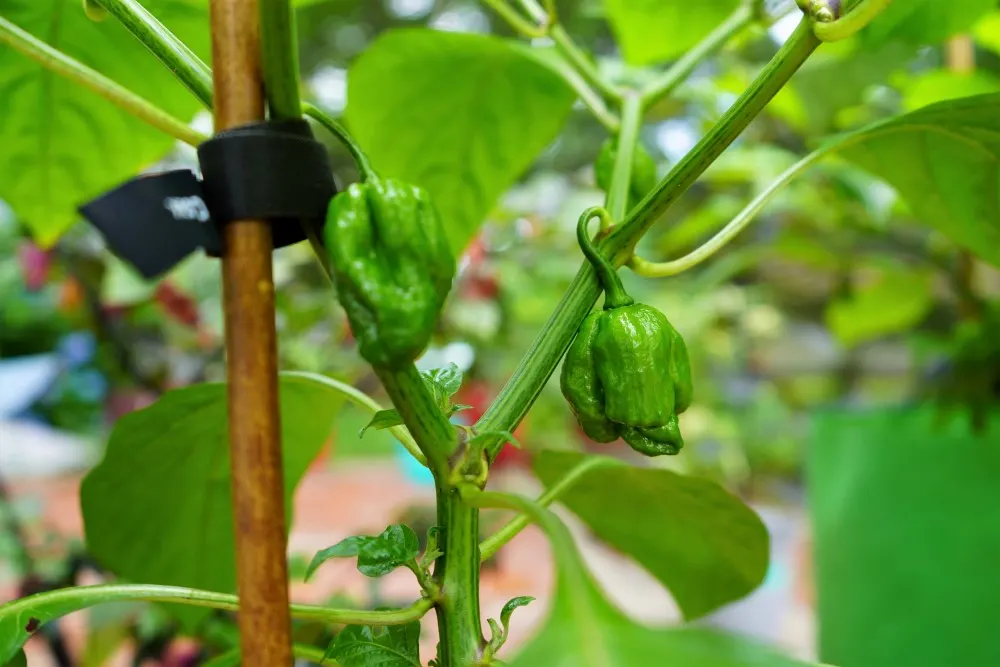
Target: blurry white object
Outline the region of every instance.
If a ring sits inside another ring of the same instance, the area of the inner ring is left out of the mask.
[[[0,420],[20,413],[28,408],[45,393],[56,379],[60,371],[60,360],[57,354],[44,354],[10,358],[0,360]]]
[[[87,441],[74,435],[55,430],[43,424],[25,421],[9,421],[0,419],[0,467],[5,479],[54,476],[86,469],[95,464],[98,454],[95,448]]]

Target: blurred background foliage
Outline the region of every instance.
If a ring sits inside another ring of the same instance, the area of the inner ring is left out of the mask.
[[[800,503],[814,414],[830,408],[873,408],[920,404],[929,396],[959,411],[959,418],[979,427],[989,422],[1000,388],[1000,344],[995,343],[1000,293],[999,272],[923,224],[891,188],[847,162],[828,158],[781,191],[750,229],[718,256],[676,279],[649,280],[621,271],[635,298],[664,310],[689,343],[697,390],[695,405],[681,417],[687,445],[684,455],[649,463],[716,479],[752,503]],[[0,384],[5,390],[0,417],[27,418],[87,437],[98,453],[115,419],[174,387],[224,379],[220,280],[217,261],[194,255],[160,282],[147,283],[105,250],[97,231],[77,221],[62,235],[38,225],[43,207],[16,216],[15,190],[10,207],[0,206]],[[898,3],[882,29],[821,49],[734,145],[655,227],[639,247],[645,258],[675,258],[697,247],[822,138],[939,101],[1000,90],[1000,10],[994,0]],[[574,234],[578,212],[603,201],[591,167],[607,131],[578,103],[560,135],[495,206],[462,253],[460,272],[433,346],[418,363],[426,369],[455,362],[467,375],[457,402],[474,406],[462,416],[474,421],[503,385],[568,286],[582,261]],[[392,28],[428,26],[441,30],[513,36],[507,26],[478,2],[459,0],[319,0],[299,3],[299,32],[305,96],[338,117],[348,108],[348,70],[379,35]],[[351,382],[385,404],[377,381],[358,357],[344,316],[305,243],[274,253],[281,368],[326,373]],[[798,18],[792,16],[767,29],[750,29],[698,69],[689,82],[653,109],[640,137],[663,175],[720,116],[777,49]],[[602,1],[560,2],[560,19],[577,41],[598,55],[600,68],[637,81],[650,76],[648,65],[677,55],[634,51],[623,65]],[[552,380],[516,434],[525,449],[583,449],[631,457],[621,446],[586,442]],[[344,406],[330,439],[336,457],[396,457],[400,452],[386,431],[356,436],[369,416]],[[193,149],[135,140],[156,157],[150,170],[196,165]],[[340,186],[358,178],[348,153],[326,136]],[[175,19],[198,53],[207,53],[206,29],[183,14]],[[180,89],[149,95],[170,98],[174,113],[195,111]],[[522,465],[524,456],[508,447],[498,465]],[[193,123],[208,132],[211,119],[202,112]],[[406,133],[405,117],[385,132]],[[20,55],[0,51],[2,67]]]
[[[799,479],[804,418],[815,405],[907,402],[913,399],[1000,290],[996,272],[917,223],[890,189],[847,163],[832,160],[819,164],[787,188],[736,243],[694,271],[670,280],[644,280],[623,272],[638,297],[664,310],[688,339],[697,375],[698,401],[683,420],[691,455],[661,463],[714,476],[751,494],[776,494]],[[0,353],[4,359],[59,352],[59,374],[31,400],[30,413],[54,425],[100,438],[116,416],[169,387],[222,378],[221,297],[215,261],[193,256],[160,283],[146,283],[103,249],[99,234],[77,223],[48,250],[38,246],[9,209],[2,219]],[[823,47],[717,165],[656,225],[640,247],[644,255],[658,260],[678,256],[697,247],[821,137],[947,98],[1000,90],[1000,14],[989,2],[959,10],[956,2],[947,35],[972,34],[975,66],[959,72],[948,64],[949,44],[924,26]],[[490,213],[487,223],[465,249],[460,276],[426,366],[455,361],[468,372],[467,401],[481,411],[506,379],[580,266],[572,227],[579,211],[603,198],[594,184],[592,164],[606,132],[585,109],[576,106],[564,131]],[[307,3],[299,12],[301,59],[307,95],[335,115],[346,109],[348,67],[386,29],[416,26],[511,36],[506,25],[477,2],[435,0],[333,1]],[[282,368],[326,372],[378,391],[353,349],[347,324],[306,246],[278,250],[275,256]],[[655,106],[641,142],[657,159],[661,175],[689,149],[770,56],[795,19],[792,15],[770,29],[751,29],[697,71],[675,96]],[[626,67],[626,76],[642,77],[647,70],[621,64],[600,2],[563,2],[559,13],[571,35],[599,56],[602,69]],[[525,446],[576,447],[582,442],[553,380],[521,430]],[[391,443],[378,433],[359,443],[352,434],[364,416],[346,410],[335,440],[339,452],[392,452]],[[357,178],[347,152],[329,140],[340,185]],[[155,168],[193,164],[193,150],[179,147]]]

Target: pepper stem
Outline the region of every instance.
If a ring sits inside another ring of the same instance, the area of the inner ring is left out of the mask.
[[[613,225],[609,211],[601,207],[592,207],[583,212],[579,219],[577,229],[577,236],[579,244],[588,261],[592,264],[605,291],[605,298],[604,309],[608,310],[632,305],[634,301],[625,290],[619,275],[613,265],[597,250],[588,233],[588,227],[591,220],[595,217],[600,217],[606,224],[601,227]]]

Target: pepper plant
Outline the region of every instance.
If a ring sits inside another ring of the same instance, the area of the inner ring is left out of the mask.
[[[349,538],[316,554],[310,574],[331,558],[356,558],[359,571],[373,578],[404,567],[414,574],[423,594],[408,607],[367,611],[292,604],[290,615],[338,627],[329,646],[296,645],[295,654],[317,663],[357,667],[419,665],[420,621],[433,614],[438,629],[437,667],[501,664],[533,665],[791,665],[800,663],[750,642],[692,627],[653,629],[637,624],[608,600],[582,561],[566,526],[547,506],[562,501],[604,539],[639,561],[670,590],[687,621],[749,594],[765,577],[767,533],[753,511],[713,483],[610,458],[540,451],[533,468],[548,489],[538,500],[487,490],[491,464],[562,361],[561,384],[571,408],[590,438],[623,443],[648,456],[683,455],[680,415],[696,399],[684,342],[667,315],[631,300],[616,273],[621,266],[650,279],[674,276],[707,261],[739,234],[782,187],[820,159],[836,153],[890,183],[925,221],[986,261],[998,262],[996,190],[1000,96],[982,95],[940,103],[827,140],[797,163],[705,244],[679,259],[654,263],[635,254],[641,238],[721,155],[822,44],[895,29],[913,18],[907,2],[800,0],[798,8],[759,0],[652,4],[606,0],[606,11],[628,60],[648,63],[677,58],[665,71],[605,71],[568,34],[552,0],[486,0],[486,5],[532,44],[477,35],[403,28],[381,37],[351,68],[346,126],[299,96],[294,32],[288,0],[259,0],[270,117],[310,117],[344,143],[356,161],[360,179],[331,200],[323,239],[312,239],[364,356],[394,404],[386,408],[347,384],[314,373],[281,374],[284,476],[289,497],[324,441],[337,406],[347,400],[373,412],[370,428],[389,429],[434,476],[438,518],[424,545],[406,525]],[[14,105],[26,91],[42,102],[42,113],[97,120],[85,151],[71,150],[48,137],[39,153],[2,156],[22,171],[3,183],[0,194],[47,244],[74,221],[73,207],[163,156],[175,139],[196,147],[205,138],[185,121],[196,103],[212,108],[211,71],[197,55],[204,52],[204,2],[190,0],[86,0],[81,8],[56,1],[8,0],[0,5],[0,81]],[[236,611],[223,385],[205,384],[174,391],[116,424],[103,460],[81,488],[88,551],[126,583],[58,590],[0,606],[0,663],[17,665],[24,642],[44,624],[70,612],[109,601],[142,600],[167,603],[192,633],[205,625],[209,609]],[[604,206],[581,212],[578,229],[583,262],[573,282],[496,400],[470,428],[451,423],[462,375],[454,367],[419,373],[414,363],[430,341],[456,271],[455,258],[499,196],[556,136],[578,100],[610,136],[595,165],[598,183],[608,191]],[[674,94],[701,62],[752,26],[765,26],[790,11],[801,12],[801,21],[770,61],[689,153],[660,180],[638,139],[650,107]],[[511,614],[532,600],[516,597],[500,610],[480,609],[479,567],[529,524],[537,523],[550,540],[558,572],[546,622],[508,658]],[[503,529],[480,542],[479,512],[489,507],[517,514]],[[39,115],[4,114],[2,133],[35,132]],[[493,121],[449,134],[442,129],[466,114],[496,115]],[[152,76],[136,41],[163,64],[176,83]],[[136,59],[85,48],[94,40],[110,40]],[[639,531],[657,538],[636,539],[629,516],[656,516]],[[216,664],[238,664],[238,649],[219,654]],[[96,153],[102,170],[74,169]],[[178,82],[194,99],[162,94]],[[399,117],[420,131],[394,132]],[[674,40],[661,39],[657,31],[675,25]],[[132,132],[103,132],[116,122]],[[921,17],[934,20],[934,2]],[[80,93],[52,75],[82,86]]]

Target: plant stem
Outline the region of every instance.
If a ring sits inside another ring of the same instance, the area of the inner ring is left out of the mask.
[[[442,596],[436,607],[436,611],[440,636],[438,662],[441,667],[471,667],[479,662],[486,644],[482,631],[480,604],[479,510],[465,502],[456,488],[443,489],[439,488],[437,498],[438,521],[443,533],[443,554],[436,563],[434,575],[439,584]]]
[[[598,91],[605,97],[616,102],[622,98],[622,91],[605,79],[599,72],[596,66],[587,55],[572,39],[561,25],[556,25],[549,31],[549,36],[555,44],[557,49],[574,68]]]
[[[892,0],[860,0],[842,16],[833,22],[814,22],[813,27],[814,33],[822,42],[833,42],[849,38],[864,28],[888,7]]]
[[[47,69],[87,88],[128,113],[171,136],[192,146],[196,146],[207,138],[150,102],[42,41],[0,16],[0,43],[5,43]]]
[[[456,448],[457,440],[455,429],[439,408],[416,367],[411,363],[400,369],[373,368],[416,444],[424,454],[429,468],[433,474],[438,488],[447,489],[450,485],[450,458]]]
[[[821,42],[813,35],[809,19],[804,19],[771,61],[715,126],[628,215],[600,245],[604,255],[620,266],[629,259],[636,244],[656,221],[697,179],[742,132],[815,50]],[[589,262],[585,262],[552,315],[494,402],[474,427],[480,432],[514,430],[552,374],[584,318],[591,310],[599,294],[598,277]],[[497,454],[503,443],[495,442],[488,447],[491,458]]]
[[[592,86],[606,98],[613,101],[619,101],[623,92],[611,84],[601,76],[596,66],[584,51],[573,40],[563,27],[557,23],[550,27],[547,34],[553,41],[557,49],[571,66]],[[535,0],[518,0],[519,4],[530,17],[538,23],[544,25],[549,21],[550,11]]]
[[[595,247],[588,233],[589,221],[596,215],[606,219],[611,217],[607,211],[596,206],[585,211],[579,218],[577,228],[577,237],[578,243],[585,257],[596,270],[600,283],[605,293],[604,310],[610,310],[634,305],[634,301],[625,290],[617,269]]]
[[[623,220],[627,211],[631,189],[632,175],[643,115],[642,101],[636,93],[629,92],[623,97],[621,130],[618,136],[616,158],[613,168],[612,178],[606,200],[606,208],[612,221],[619,222]]]
[[[708,259],[727,245],[746,228],[773,197],[786,185],[837,147],[837,144],[831,144],[804,157],[786,170],[722,229],[715,236],[693,251],[678,259],[666,262],[651,262],[634,255],[628,262],[629,267],[636,273],[645,277],[658,278],[676,275],[692,268]]]
[[[212,107],[213,94],[211,70],[190,49],[154,17],[136,0],[95,0],[103,7],[145,46],[208,108]]]
[[[0,606],[0,619],[33,616],[43,623],[78,610],[105,603],[133,600],[181,604],[230,611],[239,611],[239,599],[236,595],[213,592],[183,587],[152,585],[115,584],[72,587],[50,591],[18,599]],[[343,610],[311,605],[293,604],[289,607],[291,617],[322,621],[330,623],[385,626],[405,624],[422,618],[434,606],[431,600],[422,598],[409,606],[398,610],[371,611],[365,610]]]
[[[508,4],[506,0],[484,0],[484,2],[507,22],[515,31],[528,38],[539,38],[546,36],[547,26],[533,23],[520,16],[514,8]]]
[[[280,374],[287,377],[299,377],[322,384],[339,393],[356,405],[374,414],[384,409],[379,403],[355,387],[329,377],[315,373],[295,371],[287,371]],[[426,466],[428,461],[404,426],[396,426],[387,429],[417,461]]]
[[[600,468],[624,465],[621,461],[607,457],[588,457],[568,472],[535,501],[538,506],[547,507],[560,498],[589,473]],[[480,559],[484,562],[494,555],[533,521],[528,515],[522,514],[509,522],[494,534],[480,543]]]
[[[293,653],[296,658],[300,658],[324,667],[336,667],[340,664],[333,659],[324,657],[326,652],[322,649],[310,646],[299,644],[293,644]]]
[[[347,131],[342,124],[312,104],[306,103],[302,105],[303,113],[317,121],[340,141],[348,150],[355,161],[363,181],[368,179],[375,174],[368,158],[364,153],[357,142]]]
[[[605,97],[592,87],[577,69],[570,67],[555,70],[574,90],[580,99],[598,121],[612,134],[617,134],[620,130],[621,121],[615,113],[609,107]]]
[[[669,95],[692,74],[698,65],[722,48],[732,38],[752,23],[755,17],[753,9],[749,3],[744,2],[721,24],[699,43],[687,52],[657,79],[651,82],[641,93],[643,107],[647,107]]]
[[[261,64],[264,80],[264,89],[271,119],[300,119],[303,111],[299,90],[299,66],[294,17],[289,0],[259,0]],[[306,238],[328,279],[332,280],[332,272],[319,236],[310,224],[303,221],[302,225]]]
[[[258,0],[260,14],[261,46],[262,67],[265,81],[265,93],[271,117],[282,119],[301,118],[302,108],[299,90],[299,73],[298,52],[294,17],[289,0]]]

